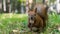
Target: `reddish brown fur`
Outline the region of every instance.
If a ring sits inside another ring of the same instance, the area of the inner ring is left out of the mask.
[[[36,12],[35,20],[36,20],[32,25],[32,27],[42,28],[43,30],[43,20]],[[30,11],[29,14],[35,14],[35,12],[34,11]],[[31,30],[31,27],[29,26],[31,26],[29,21],[27,22],[29,22],[28,26]]]
[[[35,5],[35,9],[38,7],[36,6],[41,7],[41,11],[42,9],[41,13],[37,12],[43,19],[44,25],[45,28],[46,26],[46,22],[48,19],[47,11],[48,9],[46,5],[43,4],[39,4],[39,3]]]
[[[46,7],[42,4],[36,4],[34,8],[36,10],[30,11],[27,13],[31,15],[32,14],[36,14],[36,18],[35,16],[36,20],[36,22],[33,22],[35,23],[31,26],[36,27],[40,27],[38,28],[42,27],[42,30],[45,26],[46,28],[46,22],[48,18],[47,11]],[[36,6],[41,7],[41,11],[42,9],[41,13],[37,12],[36,8],[38,7]],[[28,26],[30,29],[30,23],[28,18],[28,24],[29,22]]]

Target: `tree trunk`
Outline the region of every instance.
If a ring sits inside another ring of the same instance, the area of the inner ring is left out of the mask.
[[[17,0],[11,0],[11,10],[14,14],[17,8]]]
[[[8,0],[6,0],[6,13],[9,13],[9,9]]]
[[[27,14],[29,9],[27,8],[29,8],[29,4],[28,0],[26,0],[26,14]]]
[[[21,2],[19,0],[17,3],[17,7],[18,13],[21,13]]]
[[[3,9],[5,13],[6,11],[6,0],[3,0]]]
[[[15,12],[15,1],[13,0],[11,0],[12,8],[11,7],[12,10],[10,11]]]
[[[3,3],[4,0],[2,0],[2,12],[0,13],[4,12]]]

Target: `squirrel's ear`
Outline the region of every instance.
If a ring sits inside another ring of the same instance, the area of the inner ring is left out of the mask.
[[[47,5],[46,7],[46,11],[48,11],[49,7]]]
[[[37,8],[35,8],[35,14],[37,12]]]

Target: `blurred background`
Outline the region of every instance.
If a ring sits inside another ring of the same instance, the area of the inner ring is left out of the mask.
[[[27,31],[29,30],[27,26],[28,22],[28,12],[29,8],[34,8],[32,7],[36,4],[34,3],[43,3],[43,0],[0,0],[0,34],[34,34],[30,32]],[[48,24],[46,29],[43,34],[60,34],[60,0],[44,0],[44,1],[48,6],[49,7],[48,14],[48,23],[46,24]]]
[[[40,2],[38,3],[43,3],[43,0],[0,0],[0,13],[17,13],[22,14],[27,13],[29,9],[27,9],[31,6],[29,5],[35,5],[33,4]],[[50,8],[50,10],[54,11],[52,10],[55,10],[58,14],[60,10],[59,11],[60,7],[59,9],[60,1],[60,0],[44,0],[48,5]]]

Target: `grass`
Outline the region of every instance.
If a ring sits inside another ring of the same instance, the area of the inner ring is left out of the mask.
[[[57,13],[52,13],[52,16],[50,13],[48,16],[48,22],[46,30],[44,33],[45,34],[60,34],[60,31],[57,29],[60,28],[60,15],[56,14]],[[59,26],[59,27],[58,28],[58,26]]]
[[[11,14],[0,14],[0,34],[9,34],[9,32],[15,29],[24,30],[28,30],[27,27],[28,29],[27,24],[28,18],[27,14],[15,14],[9,13]],[[45,29],[44,34],[60,34],[60,32],[57,28],[58,25],[60,25],[60,15],[54,14],[54,12],[51,16],[51,14],[48,15],[49,17],[46,30]]]
[[[27,15],[25,14],[0,14],[0,34],[9,34],[10,31],[16,29],[22,30],[27,28]]]

